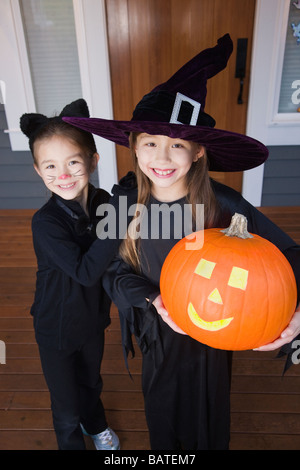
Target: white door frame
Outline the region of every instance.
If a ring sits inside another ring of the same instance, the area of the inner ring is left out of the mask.
[[[89,104],[91,116],[107,119],[113,119],[113,113],[109,59],[107,37],[105,6],[105,0],[73,0],[76,29],[83,96]],[[115,145],[111,142],[95,135],[95,139],[100,158],[98,167],[100,186],[110,192],[112,187],[117,181],[117,165]]]
[[[267,146],[277,145],[300,145],[300,114],[278,114],[278,106],[286,37],[288,16],[291,3],[290,0],[257,0],[256,9],[253,42],[249,98],[246,134],[259,140]],[[242,195],[255,206],[260,206],[262,194],[264,169],[264,164],[257,168],[244,172]]]

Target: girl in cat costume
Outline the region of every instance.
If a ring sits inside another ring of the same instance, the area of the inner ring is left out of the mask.
[[[101,218],[95,214],[100,205],[113,204],[117,209],[119,196],[124,193],[120,186],[114,186],[112,198],[104,189],[97,189],[89,183],[89,176],[96,168],[99,157],[93,137],[90,133],[77,129],[63,121],[63,116],[89,117],[88,105],[82,98],[65,107],[59,116],[49,118],[40,114],[24,114],[21,118],[21,130],[28,136],[35,169],[52,194],[48,202],[34,214],[32,222],[33,241],[38,265],[35,298],[31,310],[43,371],[50,393],[54,427],[59,449],[64,450],[85,450],[83,433],[91,435],[97,450],[110,450],[119,449],[119,439],[107,424],[103,405],[100,397],[102,386],[100,371],[104,345],[104,331],[110,322],[109,314],[111,301],[103,289],[101,277],[117,252],[123,234],[118,238],[97,239],[96,227]],[[125,194],[135,202],[136,189],[129,185]]]

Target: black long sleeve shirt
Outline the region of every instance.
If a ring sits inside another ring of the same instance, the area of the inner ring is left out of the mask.
[[[130,351],[134,353],[130,334],[134,333],[138,339],[141,348],[147,334],[146,343],[154,342],[158,343],[158,336],[156,324],[156,315],[151,313],[149,306],[160,291],[159,286],[160,273],[165,257],[178,240],[172,235],[168,241],[160,238],[156,240],[148,239],[142,240],[141,249],[142,273],[138,274],[118,256],[114,260],[104,275],[103,282],[105,288],[119,309],[122,331],[123,344],[126,354]],[[267,239],[276,245],[290,262],[296,278],[298,297],[298,304],[300,300],[300,247],[291,238],[234,190],[212,180],[212,186],[221,210],[221,219],[219,227],[228,227],[232,216],[236,212],[245,215],[248,221],[248,231]],[[291,344],[282,347],[285,352],[290,354]],[[150,226],[151,218],[148,213],[149,221],[148,226]]]
[[[38,264],[35,299],[31,311],[34,318],[34,324],[37,342],[46,347],[58,349],[67,349],[80,347],[87,339],[97,331],[106,327],[109,323],[109,313],[111,301],[102,287],[101,277],[115,255],[122,240],[122,236],[115,238],[98,239],[96,233],[96,227],[101,218],[96,216],[96,212],[99,205],[109,203],[118,208],[118,197],[123,194],[117,189],[115,195],[111,197],[107,192],[89,185],[88,205],[89,217],[86,216],[79,203],[72,201],[66,201],[55,194],[33,217],[32,224],[33,242]],[[127,194],[129,203],[131,193],[135,202],[136,196],[135,191],[128,190]]]

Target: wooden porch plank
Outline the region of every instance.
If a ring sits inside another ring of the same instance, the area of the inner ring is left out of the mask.
[[[27,409],[50,409],[50,397],[48,391],[0,391],[0,409],[4,410]],[[101,394],[101,398],[105,406],[105,409],[116,410],[129,410],[133,409],[141,411],[144,409],[144,402],[142,393],[139,391],[125,391],[121,394],[117,391],[105,391]]]
[[[34,336],[32,318],[29,313],[34,294],[36,274],[36,265],[31,236],[31,218],[34,211],[9,211],[0,211],[0,340],[6,340],[7,364],[0,366],[0,450],[19,450],[56,449],[56,441],[52,425],[49,393],[41,369],[38,351]],[[300,368],[295,366],[282,378],[284,360],[275,359],[275,353],[261,353],[250,351],[234,353],[231,401],[232,405],[232,426],[231,449],[300,449]],[[150,449],[147,427],[145,420],[141,387],[141,353],[136,346],[136,358],[127,360],[133,377],[131,379],[124,363],[117,309],[112,305],[111,313],[112,321],[106,332],[106,344],[101,373],[104,381],[103,399],[110,425],[117,430],[123,450]],[[285,230],[296,241],[300,242],[300,207],[288,208],[261,208],[259,209]],[[87,440],[88,449],[93,449],[91,442]]]
[[[29,431],[11,430],[1,431],[0,429],[0,450],[6,450],[10,451],[19,450],[23,451],[34,450],[57,450],[55,434],[53,430],[47,431],[35,430]],[[131,430],[125,432],[121,431],[118,432],[122,450],[145,450],[150,448],[148,433],[147,431],[129,431]],[[85,438],[87,450],[95,450],[90,438]]]
[[[275,435],[271,434],[257,434],[238,433],[232,432],[231,437],[230,450],[300,450],[300,435],[290,435],[279,434]]]

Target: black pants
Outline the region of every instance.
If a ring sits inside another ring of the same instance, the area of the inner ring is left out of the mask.
[[[59,450],[85,450],[84,438],[80,426],[80,422],[89,434],[98,434],[107,428],[104,409],[100,397],[102,389],[102,380],[100,374],[100,367],[103,354],[104,342],[104,333],[92,339],[78,350],[74,351],[66,351],[50,350],[39,346],[41,360],[43,371],[50,393],[54,428]]]

